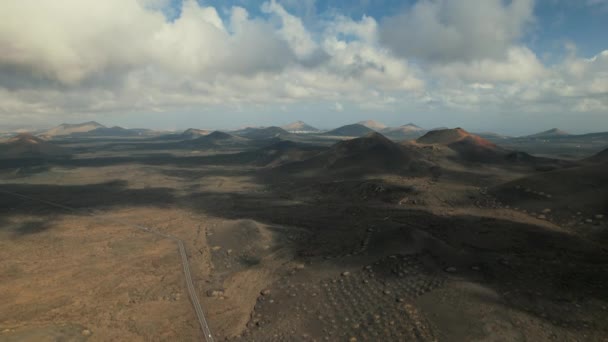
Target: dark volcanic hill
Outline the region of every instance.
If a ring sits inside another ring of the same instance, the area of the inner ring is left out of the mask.
[[[346,125],[335,129],[325,133],[325,135],[334,136],[342,136],[357,137],[361,137],[367,134],[374,132],[375,131],[363,125],[359,124],[353,124],[349,125]]]
[[[205,136],[211,133],[211,131],[198,129],[190,128],[183,132],[179,135],[182,139],[186,140],[199,138],[200,137]]]
[[[0,144],[0,158],[6,159],[7,158],[29,158],[50,157],[65,156],[69,154],[68,150],[64,148],[27,133],[23,133],[11,138]]]
[[[162,140],[192,140],[209,134],[213,131],[190,128],[180,133],[172,133],[159,136],[158,138]]]
[[[327,148],[285,140],[281,140],[252,152],[256,155],[255,160],[255,164],[263,166],[273,167],[287,163],[304,160],[314,156]]]
[[[534,134],[527,136],[527,138],[547,138],[562,137],[567,136],[570,134],[557,128],[554,128],[549,130]]]
[[[469,136],[461,140],[448,144],[449,148],[459,153],[462,158],[469,161],[480,162],[484,162],[499,161],[508,155],[508,151],[495,145],[487,140],[477,136]]]
[[[477,163],[500,164],[507,166],[524,167],[538,171],[547,171],[563,167],[571,167],[577,164],[572,162],[556,159],[540,157],[534,156],[524,152],[506,149],[496,145],[490,141],[468,132],[461,128],[430,131],[416,141],[423,144],[433,144],[442,145],[457,153],[457,158],[449,157],[458,161]]]
[[[589,158],[588,157],[588,161],[597,162],[608,162],[608,148],[607,148],[602,151]]]
[[[454,129],[441,129],[430,131],[423,136],[417,140],[417,142],[427,144],[439,144],[446,145],[462,140],[473,135],[461,128],[456,128]]]
[[[250,139],[260,139],[283,138],[287,138],[292,136],[292,134],[281,128],[276,126],[270,126],[272,127],[260,128],[247,128],[243,130],[232,132],[236,135]]]
[[[388,173],[401,174],[418,174],[428,171],[430,163],[423,161],[424,158],[421,153],[410,147],[400,145],[378,133],[372,132],[363,137],[336,143],[327,150],[309,159],[293,163],[288,163],[276,169],[280,172],[307,177],[336,175],[345,176],[357,176]]]
[[[460,127],[453,129],[447,129],[431,131],[427,133],[416,141],[425,144],[435,144],[444,145],[457,152],[462,159],[471,162],[492,162],[503,161],[510,152],[499,147],[487,140],[475,135],[469,133]]]
[[[229,134],[224,132],[215,131],[207,135],[194,139],[181,142],[178,144],[191,148],[211,148],[222,147],[239,146],[247,143],[247,139]]]
[[[215,131],[211,133],[201,138],[201,141],[204,137],[204,140],[212,141],[216,141],[237,140],[243,140],[235,136],[228,133],[223,132],[219,131]]]

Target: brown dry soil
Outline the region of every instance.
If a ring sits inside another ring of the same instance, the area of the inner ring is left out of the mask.
[[[270,177],[263,167],[235,152],[166,150],[146,148],[145,141],[113,141],[65,142],[79,153],[71,160],[49,161],[12,161],[0,167],[0,189],[84,210],[76,213],[0,193],[0,341],[199,341],[203,338],[187,294],[177,247],[171,242],[117,221],[147,226],[174,235],[185,241],[196,288],[215,339],[234,341],[608,341],[608,253],[605,240],[547,216],[544,220],[499,202],[486,189],[524,177],[534,172],[479,165],[469,166],[445,160],[441,177],[381,175],[344,179],[323,180]],[[593,231],[608,231],[607,219],[594,219]]]

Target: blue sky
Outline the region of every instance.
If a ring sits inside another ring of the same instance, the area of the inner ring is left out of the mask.
[[[530,44],[538,54],[551,53],[557,49],[563,48],[564,42],[574,42],[582,56],[593,56],[606,49],[608,40],[606,33],[608,29],[608,2],[593,4],[583,1],[573,1],[539,0],[535,7],[535,13],[538,23],[533,29],[531,35],[536,41],[529,37]]]
[[[554,127],[577,132],[608,130],[608,0],[459,0],[361,0],[357,1],[301,0],[210,0],[64,0],[7,0],[0,3],[0,89],[0,127],[43,126],[94,119],[106,124],[182,130],[189,127],[228,128],[249,125],[279,125],[300,119],[323,129],[367,119],[375,119],[393,125],[415,122],[425,127],[460,126],[473,130],[523,134]]]

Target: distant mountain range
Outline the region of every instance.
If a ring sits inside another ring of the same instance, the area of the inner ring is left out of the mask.
[[[144,134],[148,130],[136,129],[128,129],[118,126],[114,126],[112,127],[103,127],[97,128],[93,130],[85,132],[75,132],[70,134],[70,136],[77,137],[90,137],[94,136],[101,137],[126,137],[139,136]]]
[[[91,137],[95,136],[104,137],[128,137],[146,135],[150,134],[153,130],[143,129],[127,129],[119,126],[107,127],[95,121],[84,122],[86,123],[72,124],[67,124],[65,123],[45,131],[38,134],[38,136],[44,139],[51,139],[59,137]]]
[[[413,145],[434,145],[433,149],[468,162],[504,162],[529,163],[543,167],[551,161],[533,155],[542,156],[562,155],[571,160],[580,158],[589,161],[606,161],[608,155],[606,149],[594,156],[585,155],[576,151],[593,148],[597,151],[605,148],[608,143],[608,132],[573,135],[556,128],[523,137],[510,137],[490,132],[477,134],[472,134],[460,128],[428,130],[412,123],[394,127],[389,127],[372,119],[358,123],[342,126],[324,133],[300,120],[281,127],[249,127],[227,133],[194,128],[190,128],[180,133],[175,133],[156,137],[157,140],[180,140],[174,145],[189,148],[214,148],[220,146],[264,146],[276,144],[271,150],[274,157],[255,157],[265,162],[271,160],[270,164],[281,164],[288,160],[296,160],[309,155],[312,151],[301,151],[301,143],[319,142],[323,145],[328,144],[335,140],[342,140],[367,136],[367,142],[373,141],[377,143],[384,142],[384,137],[397,141],[416,141]],[[11,140],[4,140],[2,151],[5,157],[64,155],[65,151],[60,144],[56,145],[51,140],[57,138],[90,138],[151,136],[152,131],[143,129],[127,129],[119,126],[107,127],[94,121],[75,124],[62,124],[56,127],[43,131],[37,136],[30,134],[6,135]],[[568,143],[563,145],[545,144],[548,139]],[[286,140],[297,143],[296,145],[282,143]]]
[[[361,137],[371,132],[378,132],[393,140],[415,140],[429,132],[445,130],[448,128],[441,128],[426,129],[412,123],[395,127],[391,127],[374,120],[365,120],[358,123],[343,126],[324,132],[302,121],[297,121],[281,127],[274,126],[266,127],[247,127],[229,132],[232,134],[250,139],[269,139],[273,138],[294,139],[296,134],[321,134],[325,136],[348,137]],[[43,139],[50,139],[68,137],[124,137],[153,136],[161,133],[146,129],[129,129],[117,126],[107,127],[94,120],[82,123],[72,124],[64,123],[53,128],[36,132],[35,135]],[[574,135],[557,128],[526,136],[516,137],[506,136],[492,132],[476,133],[477,136],[502,145],[519,144],[524,143],[528,140],[547,139],[566,139],[573,143],[583,143],[588,140],[600,144],[601,140],[608,139],[608,132],[604,132]],[[181,133],[175,133],[161,136],[170,140],[187,140],[196,139],[211,133],[211,130],[190,128]],[[2,134],[9,137],[15,135],[15,132]]]

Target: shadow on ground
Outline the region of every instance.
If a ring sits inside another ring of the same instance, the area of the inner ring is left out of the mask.
[[[129,189],[126,181],[115,181],[105,183],[82,185],[15,184],[0,184],[0,227],[6,227],[10,225],[10,221],[13,216],[25,215],[36,219],[23,222],[18,228],[12,231],[17,237],[39,233],[45,231],[51,226],[50,221],[58,215],[88,215],[90,210],[120,208],[138,206],[144,206],[165,207],[174,203],[175,199],[172,189],[165,188]],[[78,212],[71,211],[28,199],[12,195],[4,192],[14,193],[44,201],[49,201],[82,211]],[[40,220],[47,222],[41,224]]]
[[[608,302],[608,251],[600,245],[565,232],[534,225],[494,218],[470,216],[438,216],[422,210],[402,209],[379,202],[354,202],[345,197],[342,201],[308,202],[298,200],[297,196],[284,196],[291,191],[284,187],[280,190],[263,193],[216,193],[204,192],[194,193],[182,199],[196,211],[229,219],[250,219],[274,226],[295,227],[305,229],[311,233],[296,242],[297,254],[300,262],[306,263],[312,260],[322,260],[341,266],[351,264],[351,257],[363,255],[373,259],[380,259],[397,246],[402,246],[404,250],[422,236],[425,243],[417,252],[430,255],[437,269],[442,271],[452,267],[458,270],[458,276],[491,288],[503,296],[501,304],[559,325],[583,329],[582,323],[563,304],[595,299]],[[362,250],[367,238],[370,244]]]

